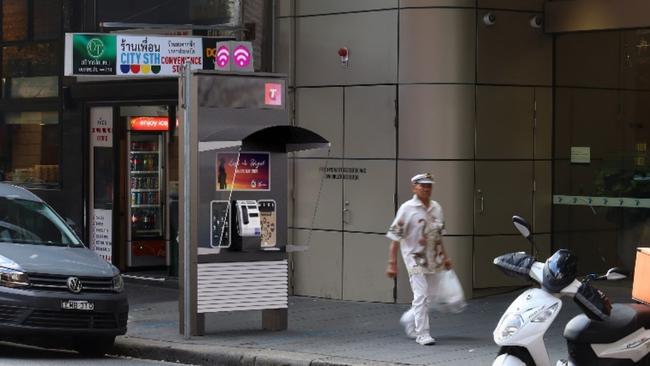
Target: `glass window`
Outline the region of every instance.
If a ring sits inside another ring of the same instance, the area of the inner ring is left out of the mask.
[[[5,80],[4,98],[39,98],[58,97],[58,82],[59,78],[56,76],[42,76],[38,77],[11,78]]]
[[[60,139],[59,114],[55,111],[46,111],[42,112],[27,112],[5,113],[0,124],[0,181],[6,181],[35,188],[53,188],[58,187],[59,177],[59,157]]]
[[[59,75],[59,65],[58,48],[55,43],[33,43],[22,46],[8,46],[3,48],[3,68],[2,73],[4,77],[12,77]]]
[[[60,217],[56,214],[44,203],[6,197],[0,197],[0,243],[12,243],[46,245],[81,246],[80,242],[67,226],[63,223]]]
[[[28,33],[28,7],[27,0],[2,0],[2,40],[7,41],[13,41],[26,40]]]
[[[554,109],[554,167],[553,246],[570,249],[580,258],[580,273],[600,272],[614,266],[620,266],[633,270],[637,246],[647,246],[650,240],[650,107],[650,31],[645,29],[598,32],[585,32],[557,35],[555,56],[556,78]]]
[[[33,37],[35,40],[50,39],[54,39],[59,38],[61,30],[61,10],[62,8],[59,0],[34,0],[33,25]]]

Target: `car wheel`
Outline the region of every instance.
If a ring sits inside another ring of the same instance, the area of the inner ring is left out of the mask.
[[[74,340],[74,349],[82,355],[89,357],[99,357],[104,356],[107,352],[111,350],[114,344],[115,336],[93,336],[89,337],[79,337]]]

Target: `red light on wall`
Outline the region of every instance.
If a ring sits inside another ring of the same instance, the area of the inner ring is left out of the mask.
[[[169,122],[167,117],[135,117],[130,120],[130,130],[135,131],[169,131]]]

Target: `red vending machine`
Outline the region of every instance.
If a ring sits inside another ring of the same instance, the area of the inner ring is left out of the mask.
[[[168,117],[135,117],[130,119],[127,141],[128,147],[128,179],[129,195],[128,216],[130,220],[128,227],[128,246],[127,263],[128,267],[161,267],[168,265],[168,236],[166,232],[165,207],[166,188],[165,161],[166,154],[164,150],[168,125]]]

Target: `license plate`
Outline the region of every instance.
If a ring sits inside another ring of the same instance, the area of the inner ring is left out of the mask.
[[[94,303],[89,301],[81,300],[66,300],[61,302],[61,308],[65,310],[77,310],[90,311],[94,310]]]

